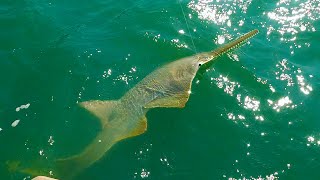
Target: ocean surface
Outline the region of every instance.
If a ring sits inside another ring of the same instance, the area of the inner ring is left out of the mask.
[[[277,1],[249,0],[150,1],[146,0],[131,1],[95,0],[90,1],[40,0],[1,0],[0,6],[0,179],[31,179],[18,169],[50,166],[56,159],[80,153],[93,139],[101,129],[97,119],[77,105],[78,102],[90,100],[114,100],[119,98],[147,75],[162,65],[183,57],[214,49],[254,29],[261,32],[242,47],[218,58],[213,65],[194,79],[190,98],[184,109],[156,108],[147,112],[148,126],[147,133],[125,140],[117,144],[99,161],[79,175],[77,179],[103,180],[154,179],[158,180],[231,179],[320,179],[320,0],[281,0]]]

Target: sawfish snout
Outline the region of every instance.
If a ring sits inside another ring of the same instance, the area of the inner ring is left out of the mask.
[[[251,38],[256,35],[259,31],[256,29],[255,29],[241,36],[233,41],[230,42],[210,52],[206,52],[195,55],[196,63],[197,66],[199,67],[209,62],[226,53],[234,49],[239,47],[249,40]]]

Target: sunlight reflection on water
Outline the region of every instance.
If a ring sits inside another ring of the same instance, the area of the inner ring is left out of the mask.
[[[307,139],[307,146],[315,145],[320,146],[320,138],[317,138],[317,139],[313,136],[308,136]]]
[[[276,33],[280,35],[280,40],[286,42],[290,42],[290,48],[291,54],[294,54],[295,49],[298,49],[302,47],[309,47],[311,43],[300,41],[302,40],[297,40],[297,34],[305,31],[308,32],[316,32],[316,28],[312,23],[320,18],[320,0],[313,0],[301,1],[297,0],[295,1],[281,0],[276,4],[276,8],[271,11],[267,11],[263,12],[263,15],[268,17],[272,21],[261,22],[262,27],[267,28],[267,39],[270,41],[271,36]],[[271,25],[276,21],[277,25]]]
[[[301,69],[301,68],[295,66],[290,64],[287,59],[284,59],[280,61],[279,62],[276,66],[276,68],[279,70],[275,72],[276,78],[277,80],[286,81],[287,83],[287,87],[293,86],[297,84],[300,90],[303,94],[307,95],[312,91],[313,91],[312,85],[307,82],[308,80],[314,76],[310,75],[306,77]]]
[[[201,0],[197,1],[191,1],[187,6],[195,12],[200,20],[204,20],[218,28],[219,30],[215,43],[218,44],[223,44],[230,39],[233,39],[235,35],[241,31],[238,30],[250,23],[258,28],[262,34],[266,36],[266,40],[281,43],[280,47],[290,55],[285,58],[281,58],[272,69],[274,73],[271,77],[265,78],[256,77],[259,84],[267,84],[272,95],[265,96],[261,95],[257,96],[254,92],[250,92],[242,83],[235,81],[233,76],[227,76],[222,73],[211,74],[211,83],[215,84],[218,88],[223,89],[223,92],[235,99],[240,107],[245,109],[250,112],[245,114],[231,109],[225,109],[221,115],[236,123],[240,122],[247,128],[252,125],[251,120],[253,119],[262,122],[273,121],[267,113],[270,110],[277,114],[288,112],[283,110],[293,110],[302,105],[304,100],[315,89],[311,83],[313,75],[305,73],[302,67],[291,64],[291,58],[298,49],[305,48],[310,48],[311,45],[306,38],[302,39],[300,35],[306,32],[315,32],[317,30],[313,22],[320,19],[320,0],[307,0],[303,1],[297,0],[293,1],[287,0],[280,0],[270,9],[263,10],[259,8],[270,5],[259,4],[258,8],[257,15],[262,18],[256,19],[252,16],[246,18],[246,13],[253,1],[248,1],[236,0],[232,1],[224,0]],[[268,175],[262,175],[259,177],[245,177],[238,168],[236,171],[239,175],[238,178],[245,179],[276,179],[279,175],[292,167],[289,162],[286,168]],[[320,141],[311,135],[307,137],[307,146],[316,145],[320,145]],[[242,58],[236,55],[228,54],[231,59],[238,61]],[[269,132],[259,131],[260,136],[268,136]],[[223,178],[237,179],[224,174]],[[293,121],[288,121],[288,125],[292,125]],[[252,155],[249,150],[246,155]],[[236,14],[238,19],[234,18]],[[292,141],[293,137],[289,139]]]
[[[278,179],[280,175],[284,173],[291,168],[291,164],[289,163],[287,163],[285,167],[282,169],[280,169],[271,173],[267,175],[252,176],[244,175],[247,173],[242,169],[241,168],[242,164],[247,162],[243,162],[236,159],[232,165],[234,169],[234,172],[236,172],[237,176],[229,176],[225,174],[222,175],[223,178],[228,178],[228,180],[235,180],[239,179],[244,180],[271,180]],[[248,143],[247,146],[248,151],[250,151],[251,145],[252,144]],[[250,156],[250,152],[247,152],[247,156]],[[238,178],[239,177],[241,178]]]
[[[237,13],[238,9],[239,11],[240,9],[241,13],[245,14],[248,8],[252,1],[250,0],[246,1],[240,0],[231,1],[225,0],[219,0],[215,1],[211,0],[203,0],[199,1],[192,1],[188,4],[189,8],[197,12],[199,16],[199,19],[202,19],[211,21],[217,25],[226,25],[230,27],[232,23],[231,24],[231,20],[230,16]],[[243,21],[238,24],[243,25]]]
[[[275,54],[283,57],[276,57],[273,62],[269,64],[272,70],[267,70],[271,75],[267,77],[259,77],[259,73],[255,73],[255,67],[249,67],[248,71],[257,74],[254,80],[258,85],[265,84],[270,95],[265,96],[251,90],[235,78],[223,72],[218,72],[214,74],[207,73],[214,87],[226,95],[231,97],[237,107],[224,110],[221,115],[229,121],[245,125],[245,132],[256,128],[255,136],[264,140],[273,134],[273,128],[266,129],[266,124],[271,124],[276,118],[271,119],[268,113],[278,115],[289,114],[301,107],[305,99],[310,97],[317,92],[317,87],[312,82],[314,75],[309,74],[305,67],[295,64],[293,56],[299,54],[295,52],[306,50],[313,46],[310,36],[319,30],[315,24],[320,20],[320,0],[280,0],[273,3],[269,9],[262,9],[263,4],[271,2],[261,2],[257,9],[257,15],[249,16],[250,8],[257,2],[250,0],[191,0],[186,7],[196,14],[187,14],[188,22],[195,22],[199,20],[202,24],[218,31],[215,38],[212,42],[221,45],[243,33],[246,28],[258,28],[261,34],[259,42],[269,41],[269,44],[260,45],[260,51],[266,46],[280,43],[279,48],[288,54]],[[96,72],[95,70],[83,72],[85,76],[83,84],[76,93],[77,102],[81,102],[85,90],[92,87],[101,90],[101,94],[105,93],[105,89],[92,86],[106,84],[107,88],[111,88],[115,83],[133,86],[139,79],[138,75],[143,71],[142,66],[136,66],[131,56],[140,53],[123,52],[120,61],[121,70],[113,66],[103,64],[105,68]],[[138,179],[143,178],[152,178],[153,174],[149,159],[159,161],[165,168],[171,168],[175,166],[173,159],[170,155],[163,153],[161,157],[151,158],[152,143],[142,145],[134,154],[140,164],[135,170],[133,177]],[[143,36],[155,43],[165,42],[177,49],[188,48],[192,44],[183,41],[180,37],[190,35],[190,30],[177,27],[174,32],[167,37],[166,30],[153,29],[144,31]],[[8,129],[17,132],[24,128],[24,124],[31,123],[26,121],[30,105],[33,111],[34,103],[18,102],[11,110],[16,114],[4,121],[6,126],[0,128],[1,133],[5,134]],[[252,177],[245,172],[246,162],[242,161],[237,158],[232,165],[237,175],[231,175],[226,172],[222,177],[232,179],[273,179],[285,171],[291,168],[292,164],[285,161],[286,166],[273,169],[261,175]],[[35,151],[36,155],[45,159],[50,158],[51,149],[58,144],[55,132],[45,137],[44,145],[35,147],[33,139],[23,141],[26,150]],[[81,52],[77,57],[85,59],[85,68],[91,64],[96,68],[97,64],[91,62],[99,54],[103,54],[108,47],[103,47],[102,50],[95,48]],[[307,132],[301,139],[301,144],[310,147],[320,147],[320,135],[316,132]],[[246,142],[243,157],[253,157],[257,152],[251,149],[257,145],[252,141]],[[228,53],[229,58],[235,61],[241,61],[243,57],[240,50],[234,54]],[[48,95],[50,103],[57,103],[59,99],[58,93]],[[71,67],[67,71],[67,75],[74,76],[78,68]],[[293,118],[284,123],[291,128],[298,120]],[[191,28],[195,35],[202,36],[199,26]],[[289,135],[290,142],[299,138]],[[132,63],[126,67],[121,64],[127,61]],[[91,94],[84,96],[88,99],[96,95]],[[17,53],[19,47],[13,48],[13,53]],[[95,83],[88,86],[89,79]],[[127,43],[134,49],[135,42],[133,44]],[[66,98],[64,93],[61,99]],[[164,25],[170,27],[170,23]],[[197,85],[200,80],[195,81]],[[46,119],[41,116],[35,116],[41,118]],[[107,80],[108,84],[102,81]],[[141,51],[141,56],[145,55]],[[238,106],[240,110],[235,110]],[[305,108],[313,108],[309,106]]]
[[[151,172],[147,170],[147,168],[145,166],[145,162],[147,162],[151,155],[152,148],[152,143],[146,143],[139,147],[139,149],[134,153],[136,157],[136,158],[140,163],[138,164],[141,164],[134,173],[133,176],[134,179],[138,179],[143,178],[141,179],[147,178],[149,177]]]

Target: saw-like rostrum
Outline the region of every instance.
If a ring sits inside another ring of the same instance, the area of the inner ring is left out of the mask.
[[[55,162],[55,167],[52,169],[53,177],[61,179],[72,179],[83,170],[102,158],[111,147],[118,142],[124,139],[139,135],[143,133],[147,130],[147,121],[146,114],[150,109],[159,107],[174,108],[183,108],[186,104],[190,95],[192,82],[197,72],[201,66],[210,62],[225,53],[239,46],[258,33],[258,30],[253,30],[237,39],[218,48],[210,52],[206,52],[197,54],[174,61],[163,66],[157,69],[148,75],[126,93],[118,100],[94,100],[81,102],[80,105],[101,121],[101,130],[93,141],[80,153],[69,158],[59,159]],[[34,176],[45,174],[32,174]]]

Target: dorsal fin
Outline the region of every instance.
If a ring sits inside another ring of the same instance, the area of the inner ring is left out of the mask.
[[[98,117],[100,121],[102,126],[106,125],[111,115],[114,112],[116,105],[117,107],[118,101],[113,100],[109,101],[91,100],[93,101],[85,101],[80,103],[80,106],[85,108],[86,109],[91,113],[97,117]]]

